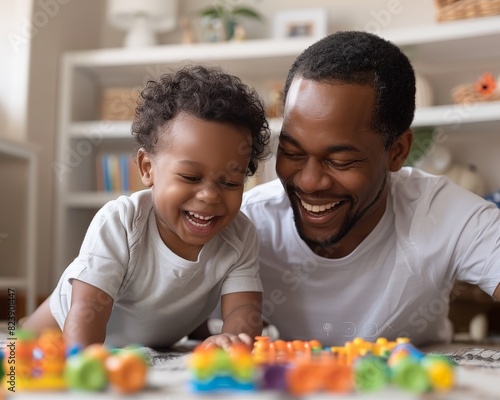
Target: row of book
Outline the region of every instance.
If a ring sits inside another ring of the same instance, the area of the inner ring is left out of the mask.
[[[130,153],[119,154],[113,153],[103,153],[97,156],[96,163],[96,179],[98,191],[113,192],[134,192],[145,188],[141,181],[139,171],[135,161]]]

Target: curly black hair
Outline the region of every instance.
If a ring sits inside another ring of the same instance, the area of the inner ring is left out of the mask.
[[[252,150],[246,176],[251,176],[256,172],[259,162],[266,159],[269,155],[270,129],[266,118],[264,103],[255,90],[244,84],[240,78],[229,74],[219,67],[198,65],[187,65],[175,71],[161,75],[157,80],[148,81],[140,95],[136,109],[136,116],[132,126],[132,134],[135,138],[139,146],[144,148],[147,152],[154,155],[157,150],[158,139],[163,127],[180,113],[184,112],[204,120],[231,124],[237,127],[246,128],[251,132],[252,140]]]
[[[292,81],[297,75],[309,80],[331,83],[339,82],[373,86],[376,96],[376,101],[372,123],[372,128],[382,135],[384,146],[386,150],[393,144],[396,138],[409,128],[414,118],[415,106],[415,73],[409,60],[397,46],[392,43],[373,34],[360,31],[341,31],[325,37],[307,48],[294,62],[288,74],[284,89],[284,102]]]

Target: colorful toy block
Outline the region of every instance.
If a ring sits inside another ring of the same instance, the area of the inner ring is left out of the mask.
[[[62,333],[58,330],[48,330],[42,333],[38,338],[31,332],[18,330],[16,333],[17,339],[11,343],[11,348],[7,346],[3,364],[4,368],[12,373],[6,375],[3,379],[3,386],[7,389],[11,387],[18,391],[76,390],[83,391],[101,391],[109,386],[114,390],[121,393],[135,393],[145,387],[147,379],[147,360],[135,349],[122,349],[118,351],[110,351],[102,345],[92,345],[83,349],[76,347],[67,348]]]

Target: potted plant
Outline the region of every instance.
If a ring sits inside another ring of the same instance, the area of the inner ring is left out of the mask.
[[[199,11],[199,15],[210,23],[212,27],[217,27],[220,31],[220,36],[219,40],[223,41],[232,39],[235,31],[235,27],[239,18],[251,18],[259,21],[263,19],[261,14],[256,10],[250,7],[234,4],[234,1],[224,0],[219,0],[213,5]],[[217,40],[218,39],[212,39],[212,41]]]

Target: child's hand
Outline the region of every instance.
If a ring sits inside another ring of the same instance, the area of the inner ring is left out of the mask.
[[[244,333],[241,333],[237,335],[227,334],[222,334],[211,336],[204,341],[202,345],[209,346],[216,346],[228,351],[232,344],[238,343],[242,343],[246,345],[251,348],[253,344],[253,339],[249,335]]]

